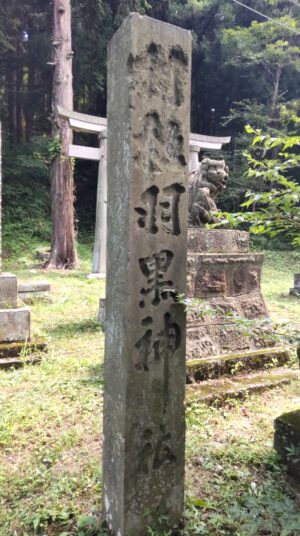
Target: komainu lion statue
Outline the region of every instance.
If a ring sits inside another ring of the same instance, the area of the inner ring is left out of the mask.
[[[216,197],[226,188],[227,184],[229,170],[224,160],[213,160],[209,158],[204,158],[199,164],[198,169],[190,173],[189,182],[189,225],[192,227],[203,227],[208,223],[217,223],[218,219],[213,213],[218,211],[215,201]]]

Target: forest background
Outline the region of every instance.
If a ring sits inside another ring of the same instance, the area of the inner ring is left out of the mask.
[[[299,135],[300,97],[300,2],[293,0],[244,0],[250,10],[234,0],[83,0],[72,0],[73,80],[74,110],[100,116],[106,116],[106,46],[125,16],[132,10],[191,30],[193,37],[192,97],[191,108],[191,131],[211,135],[231,135],[232,141],[216,158],[225,158],[230,170],[230,186],[221,199],[221,209],[231,212],[238,210],[248,188],[261,191],[271,187],[263,180],[244,176],[247,164],[242,152],[250,143],[244,128],[246,124],[274,135]],[[3,183],[4,228],[3,237],[5,255],[9,254],[28,241],[50,242],[51,231],[49,166],[57,151],[57,140],[51,140],[51,105],[53,66],[51,61],[53,4],[47,0],[0,0],[0,116],[3,127]],[[78,160],[75,165],[75,199],[76,221],[79,236],[91,237],[94,230],[97,175],[97,163]],[[75,143],[97,145],[97,139],[76,134]],[[273,240],[272,247],[283,247],[282,241]],[[263,18],[258,12],[263,13],[274,21]]]

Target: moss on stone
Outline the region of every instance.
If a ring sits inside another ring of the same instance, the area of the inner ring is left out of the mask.
[[[187,367],[192,367],[204,363],[208,363],[214,360],[223,361],[230,359],[234,359],[259,356],[274,354],[274,358],[282,354],[290,358],[291,354],[289,349],[285,347],[271,347],[273,348],[268,348],[235,353],[225,354],[213,356],[213,355],[208,358],[202,358],[189,360],[188,359],[186,363]]]
[[[289,425],[294,428],[300,432],[300,409],[287,413],[283,414],[279,417],[276,420],[281,421],[288,425]]]
[[[276,374],[270,374],[267,372],[259,374],[240,376],[236,378],[229,379],[227,378],[213,381],[203,382],[189,386],[186,391],[186,403],[189,404],[198,401],[210,404],[215,402],[220,406],[223,401],[232,398],[243,398],[251,392],[259,392],[279,386],[297,379],[299,376],[298,372],[281,370]]]
[[[24,349],[29,352],[33,352],[37,350],[46,350],[47,345],[45,337],[37,337],[39,338],[32,339],[25,342],[23,341],[0,343],[0,359],[4,357],[10,357],[19,355]]]

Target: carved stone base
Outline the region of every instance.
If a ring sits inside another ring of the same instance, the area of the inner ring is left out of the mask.
[[[197,299],[189,309],[187,321],[187,359],[194,359],[205,358],[244,351],[252,351],[257,349],[275,346],[274,338],[271,329],[266,328],[262,329],[259,325],[259,321],[270,318],[261,292],[261,272],[263,261],[263,254],[248,253],[248,233],[239,231],[223,230],[189,229],[188,240],[188,259],[187,296],[192,299]],[[244,322],[243,319],[251,322]]]
[[[27,341],[30,337],[30,311],[28,307],[23,307],[15,309],[0,309],[0,342]]]
[[[8,273],[0,273],[0,308],[13,308],[17,307],[17,279],[15,275]]]

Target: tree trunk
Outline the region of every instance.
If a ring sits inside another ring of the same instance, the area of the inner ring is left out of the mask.
[[[17,144],[21,143],[23,139],[23,63],[18,61],[17,67],[16,82],[16,140]]]
[[[15,70],[12,66],[8,66],[7,73],[7,84],[8,106],[8,119],[9,139],[11,144],[15,143],[16,137],[16,129],[17,131],[16,122],[16,74]]]
[[[27,86],[26,103],[26,107],[24,107],[25,125],[25,138],[28,144],[31,140],[33,128],[34,103],[35,91],[35,69],[32,63],[28,67],[28,77]]]
[[[58,118],[57,107],[59,105],[67,109],[73,109],[72,73],[71,17],[71,9],[70,0],[54,0],[53,60],[54,68],[52,103],[53,113],[52,133],[53,139],[53,148],[58,145],[58,151],[52,163],[51,176],[52,237],[50,258],[46,264],[45,268],[74,268],[77,263],[77,259],[74,224],[74,183],[71,162],[68,156],[68,148],[72,140],[72,133],[67,122]],[[60,149],[58,144],[60,141]]]
[[[278,65],[273,80],[273,92],[271,100],[271,115],[274,119],[275,118],[277,105],[278,101],[279,87],[280,80],[282,72],[282,67]]]

